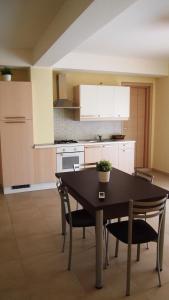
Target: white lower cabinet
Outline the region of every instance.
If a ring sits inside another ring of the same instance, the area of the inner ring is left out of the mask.
[[[85,149],[85,163],[91,163],[100,161],[102,158],[102,153],[101,155],[102,150],[102,146],[97,145],[95,146],[96,145],[92,145],[90,146],[86,146]]]
[[[102,150],[102,159],[104,160],[108,160],[113,164],[111,165],[115,168],[118,168],[118,144],[116,143],[112,145],[103,145]]]
[[[85,146],[85,163],[89,163],[96,162],[100,160],[108,160],[111,162],[113,167],[125,172],[131,174],[134,172],[134,167],[135,147],[135,142],[113,142],[113,144],[107,144],[97,145]]]
[[[119,159],[118,168],[119,169],[127,173],[132,174],[134,171],[134,149],[135,144],[130,142],[131,143],[123,143],[119,144],[119,151],[118,155]]]

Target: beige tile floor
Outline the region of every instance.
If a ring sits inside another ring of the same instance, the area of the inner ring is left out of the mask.
[[[85,240],[82,239],[82,229],[74,230],[73,251],[73,264],[71,273],[66,270],[67,264],[67,251],[61,254],[62,237],[60,233],[60,202],[56,190],[48,190],[46,191],[41,191],[17,194],[8,196],[0,195],[0,300],[64,300],[75,300],[79,299],[86,300],[94,300],[125,299],[126,251],[126,246],[120,244],[119,258],[113,258],[114,246],[114,242],[113,238],[111,239],[110,258],[110,267],[104,271],[104,288],[100,290],[94,289],[95,275],[95,250],[94,229],[87,230],[87,236]],[[155,264],[155,245],[150,244],[150,249],[147,251],[144,245],[141,250],[141,260],[139,263],[135,261],[136,251],[133,247],[132,278],[132,294],[129,299],[144,300],[168,299],[169,289],[169,219],[167,216],[166,221],[165,243],[164,258],[164,268],[161,275],[163,284],[161,288],[157,288],[157,275],[154,270]],[[155,183],[165,188],[169,188],[169,176],[163,175],[155,172]],[[169,217],[169,206],[168,204],[167,214]]]

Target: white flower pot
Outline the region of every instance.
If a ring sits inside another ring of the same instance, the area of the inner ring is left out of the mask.
[[[4,81],[11,81],[11,74],[5,74],[3,75],[2,76]]]
[[[110,171],[106,172],[98,172],[99,174],[99,182],[109,182],[110,178]]]

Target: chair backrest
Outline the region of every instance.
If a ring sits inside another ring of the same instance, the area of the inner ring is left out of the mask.
[[[60,197],[64,215],[68,214],[70,223],[72,222],[71,213],[71,209],[69,197],[68,192],[68,190],[66,186],[64,186],[60,178],[57,182],[57,187]]]
[[[141,178],[146,180],[147,181],[151,183],[153,183],[154,177],[153,175],[147,173],[140,170],[136,170],[134,174],[133,175],[137,177],[141,177]]]
[[[157,200],[153,200],[149,201],[147,200],[137,201],[129,200],[129,217],[128,236],[128,240],[131,244],[132,236],[132,225],[133,219],[145,219],[145,217],[146,215],[146,219],[154,217],[159,216],[158,235],[159,236],[160,234],[162,221],[165,213],[166,203],[166,201],[168,197],[168,195],[164,196],[166,197]]]
[[[75,172],[78,171],[82,170],[89,167],[95,167],[96,166],[96,162],[94,163],[89,163],[79,164],[75,164],[74,163],[73,168]]]

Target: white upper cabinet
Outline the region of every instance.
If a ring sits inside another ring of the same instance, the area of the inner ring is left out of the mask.
[[[99,105],[99,111],[100,109],[99,116],[99,117],[104,118],[111,118],[113,117],[113,113],[115,109],[115,91],[113,86],[105,86],[99,85],[101,86],[97,86],[97,93]]]
[[[81,109],[80,110],[81,117],[82,116],[86,118],[97,118],[100,112],[98,102],[97,90],[97,86],[93,85],[81,85],[79,89],[80,105]]]
[[[130,88],[128,87],[118,86],[116,86],[114,87],[115,91],[114,95],[115,97],[115,117],[118,118],[127,119],[129,118],[130,106]]]
[[[79,120],[125,120],[129,118],[130,104],[130,87],[115,86],[93,85],[81,85],[75,88],[75,105],[80,106],[80,110],[76,112],[76,119]]]

